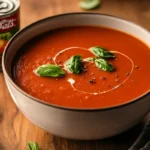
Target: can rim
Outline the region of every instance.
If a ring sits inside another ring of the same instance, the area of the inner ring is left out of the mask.
[[[8,17],[14,14],[19,10],[20,6],[20,1],[18,0],[10,0],[14,2],[15,8],[11,11],[7,13],[3,14],[0,13],[0,18],[2,19],[8,16]]]

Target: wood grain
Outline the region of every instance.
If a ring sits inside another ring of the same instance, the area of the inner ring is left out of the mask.
[[[140,132],[143,125],[143,121],[138,125],[132,129],[118,136],[103,140],[91,141],[79,141],[69,140],[54,136],[50,134],[45,132],[41,129],[37,127],[27,120],[17,108],[11,98],[6,86],[2,72],[0,75],[0,150],[27,150],[27,141],[36,141],[40,144],[41,150],[127,150],[136,138]],[[84,11],[79,8],[78,3],[79,0],[21,0],[21,26],[22,28],[40,19],[54,15],[62,13],[75,12],[79,12]],[[150,30],[150,0],[103,0],[102,4],[100,9],[92,11],[90,12],[96,12],[108,14],[115,15],[134,22]]]

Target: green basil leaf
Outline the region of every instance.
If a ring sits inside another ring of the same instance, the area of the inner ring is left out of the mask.
[[[39,147],[37,143],[36,142],[34,143],[33,144],[32,150],[39,150]]]
[[[95,47],[91,47],[90,50],[95,56],[103,58],[115,58],[115,55],[112,53],[101,47],[97,47],[99,46]]]
[[[33,143],[29,142],[28,143],[28,150],[32,150]]]
[[[79,55],[75,55],[73,56],[68,60],[67,61],[65,64],[65,68],[66,68],[71,72],[76,74],[80,74],[82,71],[82,57]]]
[[[80,8],[87,10],[95,9],[96,8],[100,6],[100,2],[102,1],[99,0],[80,0]]]
[[[98,68],[104,70],[102,71],[106,71],[111,72],[115,70],[115,68],[112,64],[108,63],[105,59],[97,59],[96,58],[95,63]]]
[[[61,77],[65,75],[65,72],[61,69],[62,68],[56,65],[48,64],[45,65],[42,65],[38,67],[35,71],[36,74],[40,76],[47,77]]]
[[[28,150],[39,150],[39,148],[38,143],[35,142],[31,143],[33,142],[28,142]]]

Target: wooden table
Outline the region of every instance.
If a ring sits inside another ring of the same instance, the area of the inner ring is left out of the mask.
[[[24,117],[22,113],[18,110],[16,106],[12,100],[6,86],[2,72],[0,75],[0,150],[27,150],[27,141],[36,141],[39,143],[41,150],[127,150],[129,147],[137,137],[141,130],[143,123],[141,123],[132,129],[118,136],[103,140],[91,141],[79,141],[69,140],[54,136],[44,131],[33,124]],[[21,0],[21,26],[22,28],[42,18],[62,13],[77,12],[82,11],[78,5],[78,0]],[[130,20],[141,25],[142,26],[150,30],[150,0],[103,0],[102,4],[100,9],[92,11],[90,12],[96,12],[109,14],[121,17],[125,19]]]

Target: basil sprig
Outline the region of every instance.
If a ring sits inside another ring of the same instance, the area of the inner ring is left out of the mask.
[[[73,56],[68,60],[67,61],[64,65],[65,67],[66,68],[71,72],[75,74],[80,74],[82,71],[82,57],[79,55],[75,55]]]
[[[61,69],[62,68],[56,65],[48,64],[45,65],[42,65],[38,67],[35,71],[36,74],[40,76],[47,77],[61,77],[65,75],[65,72]]]
[[[108,63],[105,59],[95,59],[95,64],[98,68],[104,70],[102,71],[106,71],[111,72],[115,70],[115,68],[112,64]]]
[[[90,50],[95,56],[103,58],[115,58],[115,55],[104,48],[97,46],[95,47],[91,47]]]
[[[87,10],[93,9],[99,7],[97,6],[101,6],[100,5],[101,0],[80,0],[80,8]]]
[[[38,143],[35,142],[31,143],[33,142],[28,142],[28,150],[39,150],[39,148]]]

